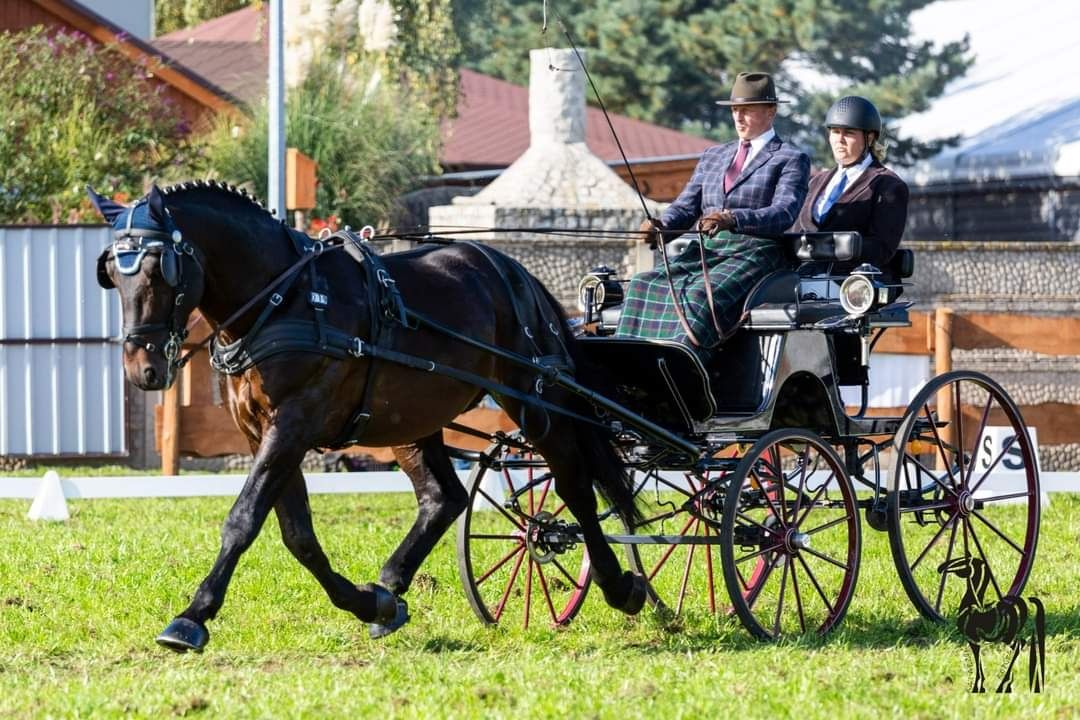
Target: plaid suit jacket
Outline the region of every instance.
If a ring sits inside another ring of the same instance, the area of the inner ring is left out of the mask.
[[[794,223],[807,193],[810,170],[810,158],[802,151],[774,136],[751,160],[743,170],[728,193],[723,191],[723,178],[738,149],[739,141],[711,147],[704,152],[689,182],[679,196],[665,211],[661,219],[666,229],[665,239],[669,241],[691,228],[702,215],[715,210],[732,209],[737,223],[732,232],[765,237],[779,236]]]

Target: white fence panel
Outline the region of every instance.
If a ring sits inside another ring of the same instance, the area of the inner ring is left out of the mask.
[[[121,325],[118,295],[104,292],[96,283],[95,259],[111,238],[111,229],[105,226],[4,226],[0,228],[0,445],[0,455],[61,456],[84,455],[120,455],[126,453],[123,370],[119,350]]]

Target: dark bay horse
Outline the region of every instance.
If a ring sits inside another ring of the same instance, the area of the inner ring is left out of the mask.
[[[388,634],[409,620],[403,597],[423,560],[466,505],[467,498],[442,441],[442,428],[480,399],[485,391],[463,381],[365,356],[336,358],[315,351],[279,353],[229,378],[228,405],[234,421],[249,441],[255,460],[244,486],[225,520],[218,557],[187,607],[156,640],[176,651],[201,650],[210,638],[205,624],[218,613],[239,558],[256,537],[271,510],[275,511],[285,545],[322,585],[334,605],[369,623],[372,638]],[[173,383],[182,331],[195,307],[216,328],[299,261],[291,231],[244,193],[219,184],[196,183],[152,190],[132,207],[120,206],[90,191],[91,199],[116,231],[117,240],[98,258],[98,282],[121,293],[125,339],[123,359],[127,379],[143,390],[160,390]],[[540,353],[575,363],[575,343],[560,307],[532,276],[521,274],[528,288],[507,281],[508,257],[465,243],[420,248],[380,258],[406,306],[470,338],[533,358]],[[315,534],[300,463],[308,449],[333,446],[361,405],[371,410],[360,440],[367,446],[389,446],[413,483],[419,514],[405,538],[380,571],[379,583],[357,586],[333,570]],[[606,430],[584,419],[589,410],[557,386],[542,388],[545,402],[578,409],[578,417],[541,411],[542,421],[524,423],[523,433],[546,459],[555,476],[557,490],[581,526],[592,564],[592,575],[610,605],[630,614],[639,612],[645,598],[645,579],[623,570],[601,533],[594,486],[628,518],[634,513],[631,484]],[[266,327],[279,320],[312,320],[314,290],[325,300],[325,324],[370,342],[370,299],[364,267],[342,252],[327,252],[303,266],[290,290],[281,294]],[[517,392],[491,394],[513,418],[537,415],[527,397],[541,384],[536,373],[429,328],[412,329],[397,325],[386,341],[394,350],[473,373]],[[245,337],[268,306],[263,300],[221,331],[221,343]],[[527,334],[519,321],[522,312],[532,327],[545,329]]]

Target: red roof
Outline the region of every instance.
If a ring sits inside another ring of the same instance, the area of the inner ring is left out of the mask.
[[[463,69],[460,74],[460,95],[458,103],[458,117],[443,124],[442,165],[456,168],[505,167],[515,160],[529,147],[528,106],[528,88],[469,70]],[[715,142],[609,112],[612,123],[629,160],[663,157],[697,155]],[[600,109],[589,106],[586,111],[586,142],[591,151],[605,161],[616,161],[622,158]]]
[[[469,70],[460,72],[460,92],[457,117],[444,123],[442,128],[443,146],[441,161],[444,167],[455,170],[496,168],[507,167],[529,147],[528,88]],[[255,107],[265,93],[268,61],[266,7],[264,2],[259,9],[250,6],[196,26],[164,35],[153,42],[173,59]],[[698,155],[714,142],[613,113],[610,118],[629,160]],[[605,161],[619,161],[621,155],[599,108],[588,107],[586,119],[586,142],[591,151]]]

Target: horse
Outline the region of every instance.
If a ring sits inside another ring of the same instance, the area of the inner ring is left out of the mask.
[[[287,550],[320,582],[332,604],[368,624],[371,638],[384,637],[410,620],[405,594],[421,564],[467,504],[467,494],[452,466],[441,430],[489,392],[547,461],[555,477],[556,489],[580,525],[596,582],[610,606],[635,615],[645,602],[647,584],[643,577],[623,570],[600,530],[597,492],[627,518],[635,515],[632,483],[616,451],[611,431],[598,423],[581,398],[544,378],[536,369],[507,360],[506,354],[545,359],[586,372],[564,312],[542,285],[511,258],[476,243],[425,244],[411,250],[380,256],[368,251],[357,261],[287,227],[244,191],[212,181],[152,188],[129,208],[87,190],[92,202],[114,228],[116,239],[96,260],[99,284],[120,293],[124,328],[123,365],[127,380],[144,391],[162,390],[174,383],[189,317],[196,308],[215,329],[216,349],[245,345],[253,334],[316,326],[319,341],[328,336],[348,338],[350,350],[331,353],[312,344],[228,369],[228,410],[253,451],[253,465],[223,524],[219,554],[188,605],[155,640],[176,652],[201,651],[210,639],[206,623],[216,617],[241,554],[251,545],[273,509]],[[418,507],[414,524],[381,569],[377,582],[357,586],[334,570],[316,537],[300,462],[309,449],[342,446],[344,438],[374,447],[389,447],[412,484]],[[446,329],[387,320],[388,291],[396,301]],[[384,358],[413,357],[411,366]],[[288,331],[274,336],[288,345]]]
[[[1024,599],[1015,595],[1006,595],[994,604],[985,603],[984,597],[991,579],[986,563],[983,559],[964,556],[943,563],[938,569],[939,573],[952,573],[966,580],[966,590],[961,602],[957,623],[958,630],[967,638],[975,664],[975,673],[971,693],[985,693],[985,678],[982,665],[981,644],[987,642],[1009,645],[1012,652],[996,693],[1011,693],[1014,667],[1020,652],[1026,641],[1029,646],[1029,661],[1028,665],[1029,687],[1032,692],[1041,692],[1045,682],[1045,610],[1040,600],[1034,597]],[[1022,635],[1029,616],[1028,603],[1034,608],[1034,628],[1026,640]]]

